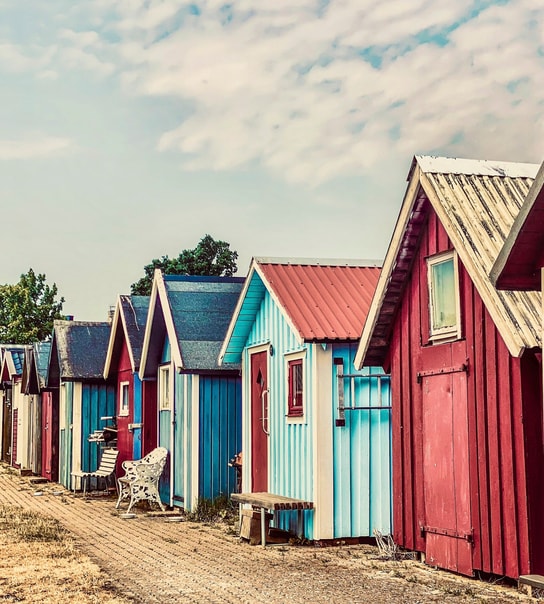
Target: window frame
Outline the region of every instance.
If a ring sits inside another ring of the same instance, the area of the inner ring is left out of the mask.
[[[168,411],[172,409],[171,367],[171,364],[170,363],[159,366],[158,392],[159,400],[159,411]]]
[[[130,411],[130,381],[123,381],[119,383],[119,406],[118,413],[119,417],[128,416]],[[125,406],[124,393],[126,389],[126,404]]]
[[[429,341],[432,343],[442,343],[446,341],[453,341],[461,338],[461,315],[460,292],[459,274],[458,265],[458,257],[455,250],[450,250],[426,258],[427,268],[427,284],[429,319]],[[455,300],[455,321],[454,325],[441,327],[435,327],[434,322],[436,307],[436,296],[434,295],[433,278],[433,268],[438,265],[451,260],[453,267],[453,284]]]
[[[307,388],[306,377],[306,363],[305,365],[306,350],[284,355],[286,372],[286,416],[288,423],[305,423],[307,412],[306,395]],[[292,390],[293,386],[292,381],[292,367],[300,367],[302,384],[301,385],[302,390],[300,395],[301,399],[300,405],[292,405]]]

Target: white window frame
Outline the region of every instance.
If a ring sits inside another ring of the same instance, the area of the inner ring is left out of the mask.
[[[129,381],[123,381],[119,383],[119,409],[118,413],[120,417],[129,415],[130,401],[130,385]],[[123,403],[125,402],[123,394],[126,388],[126,405]]]
[[[172,403],[171,364],[167,364],[159,367],[159,378],[158,382],[159,392],[159,411],[172,410]]]
[[[308,386],[307,375],[306,349],[284,354],[285,381],[285,415],[287,424],[307,424],[308,404],[308,394],[307,390]],[[289,394],[289,362],[302,360],[302,390],[303,394],[302,401],[302,415],[289,415],[289,404],[288,400]]]
[[[429,340],[436,343],[455,340],[461,338],[461,323],[460,300],[458,260],[456,251],[452,250],[427,258],[427,281],[429,300]],[[454,278],[455,312],[455,325],[439,328],[433,327],[434,307],[433,284],[433,267],[444,262],[449,260],[453,260]]]

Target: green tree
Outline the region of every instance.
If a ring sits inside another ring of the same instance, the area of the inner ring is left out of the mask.
[[[0,285],[0,343],[27,344],[47,339],[51,335],[54,319],[62,318],[61,311],[65,298],[56,299],[58,292],[56,284],[49,286],[46,282],[46,274],[36,274],[31,267],[28,272],[21,275],[19,283]]]
[[[230,249],[230,244],[220,240],[216,241],[207,233],[200,241],[194,249],[185,249],[177,257],[171,259],[167,256],[163,256],[159,259],[153,259],[150,264],[144,266],[144,276],[131,286],[131,294],[136,295],[149,295],[151,292],[155,269],[160,268],[164,274],[187,275],[230,276],[234,275],[237,269],[236,261],[239,253]]]

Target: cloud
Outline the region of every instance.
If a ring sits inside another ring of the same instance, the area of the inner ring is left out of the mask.
[[[544,106],[542,98],[544,79],[544,11],[531,0],[437,2],[433,0],[392,0],[376,4],[375,0],[282,0],[255,2],[251,0],[194,0],[192,4],[171,0],[100,0],[74,8],[67,27],[59,31],[57,46],[41,73],[81,70],[104,76],[115,75],[126,94],[177,99],[184,116],[178,125],[157,135],[157,147],[160,152],[180,153],[184,169],[228,170],[257,164],[288,180],[314,184],[340,176],[365,172],[391,157],[436,151],[507,159],[534,160],[544,152]],[[85,31],[83,22],[101,24]]]
[[[57,137],[45,136],[38,137],[26,138],[19,140],[0,140],[0,160],[26,160],[54,156],[73,148],[73,144],[70,139]]]

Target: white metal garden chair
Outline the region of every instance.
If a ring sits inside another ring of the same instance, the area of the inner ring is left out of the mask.
[[[130,497],[130,502],[126,513],[128,513],[137,502],[143,500],[147,500],[157,503],[163,512],[165,508],[160,499],[158,488],[159,479],[164,469],[167,460],[168,450],[163,447],[158,447],[140,460],[124,461],[122,467],[126,474],[118,480],[119,495],[116,507],[118,509],[122,501]]]

